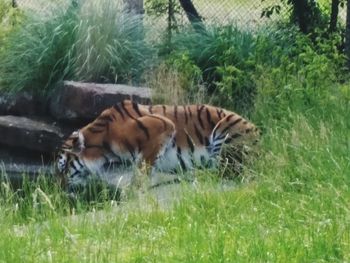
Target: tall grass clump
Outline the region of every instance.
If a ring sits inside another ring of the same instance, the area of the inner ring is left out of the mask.
[[[252,76],[255,66],[251,58],[254,52],[255,38],[251,32],[239,30],[235,25],[220,26],[218,25],[211,25],[205,30],[195,31],[191,29],[185,30],[174,36],[172,46],[174,50],[167,58],[168,63],[173,66],[189,78],[193,77],[197,78],[199,70],[202,82],[207,86],[207,91],[213,95],[213,103],[219,104],[226,107],[242,111],[248,111],[252,106],[254,97],[255,87]]]
[[[282,27],[261,33],[257,40],[255,55],[256,69],[254,76],[258,95],[255,103],[259,113],[268,113],[275,116],[273,118],[282,118],[288,115],[287,113],[293,110],[303,111],[305,114],[316,109],[322,111],[324,115],[333,107],[326,107],[334,96],[342,92],[339,83],[344,81],[349,76],[344,67],[345,63],[345,57],[339,47],[341,43],[340,37],[335,35],[329,38],[316,37],[313,41],[307,36],[300,33],[294,28],[286,28]],[[264,119],[268,116],[259,116],[258,119]]]
[[[0,80],[2,87],[10,91],[29,90],[39,93],[47,94],[53,84],[62,79],[70,79],[82,81],[109,82],[139,82],[143,71],[148,65],[153,57],[152,49],[144,40],[144,29],[141,18],[127,11],[121,1],[104,0],[94,1],[82,1],[65,8],[57,6],[53,9],[51,15],[44,16],[37,13],[27,14],[25,22],[20,29],[9,36],[6,42],[6,51],[1,55],[0,74]]]
[[[74,56],[74,51],[72,48],[74,45],[76,30],[79,21],[76,10],[72,8],[65,10],[58,9],[49,18],[34,14],[28,14],[25,19],[21,28],[9,35],[5,45],[5,52],[1,55],[0,74],[0,81],[3,88],[11,92],[16,92],[22,90],[28,90],[40,93],[45,93],[49,88],[55,82],[72,76],[72,68]]]
[[[87,1],[82,7],[79,13],[80,24],[77,29],[75,46],[76,52],[74,70],[74,74],[79,80],[101,82],[121,82],[138,83],[144,70],[150,66],[154,57],[154,52],[144,39],[147,29],[143,27],[143,22],[141,16],[127,12],[122,1],[104,0],[98,1]]]

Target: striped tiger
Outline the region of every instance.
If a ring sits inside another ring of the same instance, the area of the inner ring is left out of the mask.
[[[129,100],[124,100],[101,113],[94,121],[72,134],[63,144],[61,153],[57,161],[57,166],[60,173],[65,174],[69,184],[73,184],[77,181],[84,180],[87,174],[94,173],[98,174],[107,166],[114,164],[138,163],[144,161],[153,169],[165,172],[169,172],[177,170],[189,170],[195,167],[200,167],[215,163],[216,158],[220,153],[222,146],[226,143],[237,145],[255,142],[259,135],[258,129],[251,123],[236,113],[220,108],[208,105],[186,105],[182,106],[156,105],[141,105]]]

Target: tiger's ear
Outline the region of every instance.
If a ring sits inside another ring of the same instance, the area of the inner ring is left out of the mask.
[[[85,147],[84,142],[84,138],[83,134],[79,131],[76,131],[73,133],[74,137],[72,141],[72,151],[75,153],[81,153]]]

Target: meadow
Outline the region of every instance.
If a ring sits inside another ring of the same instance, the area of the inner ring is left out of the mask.
[[[17,28],[2,40],[8,44],[0,52],[1,61],[0,68],[0,83],[5,90],[28,90],[42,94],[49,94],[51,82],[68,76],[76,80],[95,80],[102,76],[114,83],[115,73],[124,81],[143,81],[154,90],[155,101],[169,103],[208,102],[232,109],[246,116],[259,126],[262,132],[257,155],[251,158],[239,176],[229,179],[222,177],[222,170],[195,170],[196,184],[184,182],[150,190],[141,185],[141,189],[131,188],[119,202],[110,200],[103,190],[92,203],[82,199],[74,206],[62,190],[51,180],[44,177],[36,183],[26,182],[22,191],[13,191],[5,179],[0,186],[0,262],[350,262],[350,84],[344,56],[339,48],[341,39],[337,34],[326,38],[321,34],[313,39],[303,35],[291,25],[277,24],[253,33],[248,30],[242,30],[233,25],[212,25],[203,32],[194,32],[188,27],[173,35],[172,52],[164,53],[170,43],[152,46],[136,36],[139,29],[137,21],[133,20],[128,33],[121,29],[107,39],[98,36],[99,28],[86,23],[90,6],[85,6],[83,20],[73,13],[59,14],[52,20],[38,22],[37,18],[29,19],[24,27]],[[17,57],[25,48],[26,59],[40,57],[34,67],[19,63]],[[125,45],[128,53],[119,53],[118,49],[104,48],[106,42]],[[93,68],[89,66],[97,49],[103,55]],[[76,53],[76,45],[83,45],[88,52]],[[112,32],[113,25],[105,27],[103,32]],[[54,36],[44,33],[56,28]],[[120,19],[115,18],[110,20],[120,24]],[[104,18],[93,16],[95,22]],[[39,71],[42,78],[34,78]],[[130,61],[129,54],[135,55]]]

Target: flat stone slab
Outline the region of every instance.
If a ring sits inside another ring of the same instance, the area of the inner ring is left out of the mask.
[[[46,103],[43,98],[40,98],[28,92],[19,92],[15,94],[4,93],[0,95],[0,115],[13,115],[20,116],[27,115],[25,116],[43,115],[47,112],[45,112]]]
[[[85,83],[69,81],[65,81],[57,86],[50,99],[50,111],[52,116],[57,119],[66,121],[87,120],[91,120],[95,118],[105,109],[112,106],[121,101],[127,99],[131,99],[139,103],[148,104],[151,102],[151,92],[149,88],[139,87],[134,87],[126,85],[116,84],[107,84]]]
[[[61,145],[64,138],[64,135],[59,127],[54,126],[40,121],[34,120],[25,117],[21,117],[8,115],[6,116],[0,116],[0,144],[7,145],[7,146],[24,148],[30,150],[38,151],[48,153],[54,152]]]

